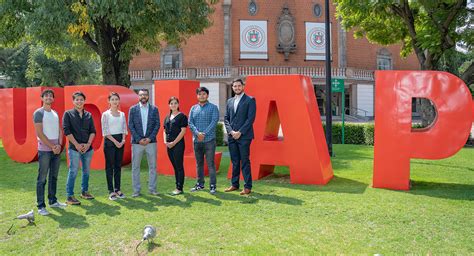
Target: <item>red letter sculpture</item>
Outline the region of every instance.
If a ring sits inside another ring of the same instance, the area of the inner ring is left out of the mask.
[[[410,159],[414,158],[423,159],[442,159],[453,155],[462,148],[468,138],[472,123],[471,116],[472,101],[470,92],[462,80],[446,72],[420,71],[376,71],[375,131],[374,162],[373,187],[405,190],[409,190],[410,166]],[[418,131],[412,129],[412,114],[411,103],[413,97],[430,99],[434,104],[437,114],[437,118],[430,127]]]
[[[308,77],[296,75],[248,76],[245,92],[256,99],[257,109],[256,119],[254,124],[255,138],[251,145],[250,156],[253,180],[257,180],[272,173],[275,165],[288,166],[290,171],[290,182],[296,184],[326,184],[333,176],[333,172],[314,91],[313,85]],[[278,135],[280,121],[284,138],[279,140]],[[228,176],[229,178],[232,170],[230,165]]]
[[[117,92],[120,96],[120,110],[124,112],[128,122],[128,111],[130,107],[138,102],[138,98],[136,94],[128,88],[121,86],[105,86],[90,85],[86,86],[68,86],[64,87],[65,103],[65,109],[68,110],[73,108],[72,95],[75,91],[81,91],[85,94],[86,98],[84,109],[88,111],[92,114],[96,131],[97,132],[92,146],[94,152],[91,164],[91,169],[98,170],[103,170],[105,167],[105,160],[103,150],[103,139],[101,127],[101,116],[103,112],[109,109],[108,96],[110,92]],[[122,164],[126,164],[130,163],[131,157],[130,131],[126,138],[126,141]]]
[[[189,117],[190,108],[197,103],[196,93],[195,91],[199,86],[199,81],[179,80],[175,80],[173,81],[155,81],[154,94],[155,103],[159,110],[161,119],[160,122],[162,126],[157,136],[158,162],[158,172],[167,175],[174,175],[174,171],[167,154],[167,150],[163,140],[163,125],[165,117],[169,114],[169,106],[168,101],[171,96],[176,96],[179,100],[180,111]],[[194,154],[192,137],[192,133],[188,127],[184,138],[185,140],[184,167],[186,177],[196,177],[196,162]],[[220,169],[219,168],[222,155],[222,152],[215,152],[215,160],[216,170]],[[206,162],[204,166],[205,175],[209,174]]]
[[[2,89],[0,95],[0,101],[2,105],[1,111],[2,111],[0,122],[2,123],[2,142],[5,150],[11,159],[18,162],[27,163],[37,160],[37,139],[33,122],[33,114],[36,109],[42,106],[41,96],[41,92],[48,88],[44,87],[34,87],[25,89],[21,88],[6,89]],[[58,112],[58,115],[62,115],[64,106],[64,101],[62,88],[49,88],[55,91],[55,100],[52,107]]]

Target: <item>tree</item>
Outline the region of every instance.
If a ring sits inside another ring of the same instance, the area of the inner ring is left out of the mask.
[[[386,45],[398,43],[402,44],[401,56],[405,57],[414,51],[422,70],[434,70],[439,67],[439,62],[447,51],[454,49],[457,43],[462,43],[468,51],[472,51],[474,40],[474,32],[472,28],[473,20],[472,10],[468,9],[466,5],[466,0],[395,0],[391,1],[375,0],[361,0],[357,1],[347,0],[334,0],[337,6],[337,14],[342,20],[343,26],[347,29],[353,29],[356,37],[364,36],[371,42]],[[428,100],[422,100],[422,119],[425,126],[434,119],[434,110]],[[474,63],[471,63],[460,76],[468,85],[474,83]]]
[[[34,1],[24,0],[0,0],[0,44],[14,45],[26,38],[42,44],[45,48],[46,53],[51,56],[63,56],[98,54],[101,63],[103,83],[130,86],[130,79],[128,74],[129,64],[134,54],[138,54],[143,49],[151,51],[159,50],[162,44],[167,43],[178,45],[191,35],[202,33],[204,29],[211,25],[209,17],[217,0],[166,0],[158,1],[144,0],[126,1],[104,0],[100,1],[82,0],[57,1],[53,0]],[[65,43],[72,50],[65,52]]]
[[[0,48],[0,74],[8,77],[6,84],[7,87],[21,86],[24,87],[30,86],[30,81],[26,77],[26,73],[29,51],[29,46],[26,44],[21,44],[16,48]]]
[[[16,48],[0,48],[0,74],[5,75],[10,78],[7,82],[7,87],[25,87],[41,85],[48,86],[61,86],[76,84],[96,84],[100,83],[100,64],[97,59],[85,60],[74,60],[68,57],[61,61],[47,57],[44,53],[43,47],[26,43],[22,43]]]

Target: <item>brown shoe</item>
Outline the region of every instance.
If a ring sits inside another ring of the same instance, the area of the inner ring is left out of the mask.
[[[89,199],[94,199],[94,198],[90,193],[86,192],[82,192],[81,196],[80,196],[81,198],[91,200]]]
[[[70,196],[69,198],[68,196],[66,203],[70,205],[79,205],[81,204],[79,200],[77,200],[74,196]]]
[[[233,186],[231,186],[227,188],[223,191],[225,192],[229,192],[233,191],[238,190],[238,188]]]
[[[247,195],[251,193],[251,190],[246,188],[244,188],[240,193],[240,195]]]

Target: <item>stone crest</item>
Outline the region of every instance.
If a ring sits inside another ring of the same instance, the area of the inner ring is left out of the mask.
[[[289,54],[295,52],[296,50],[295,31],[294,18],[291,13],[286,3],[282,10],[282,12],[278,20],[277,27],[278,40],[277,51],[284,54],[285,60],[289,60]]]

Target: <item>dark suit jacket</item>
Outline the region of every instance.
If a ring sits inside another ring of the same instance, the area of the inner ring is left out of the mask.
[[[253,124],[255,120],[256,112],[256,102],[254,98],[244,94],[241,99],[237,107],[236,113],[234,110],[234,97],[228,100],[226,110],[224,121],[229,140],[233,140],[233,137],[230,135],[231,131],[240,131],[242,135],[239,140],[250,140],[254,138]]]
[[[148,137],[152,141],[149,143],[156,143],[156,136],[160,127],[160,120],[159,113],[157,107],[149,103],[148,116],[146,134],[143,134],[143,127],[141,117],[140,106],[140,102],[130,108],[129,113],[129,120],[128,124],[131,132],[132,138],[132,144],[138,144],[140,140]]]

